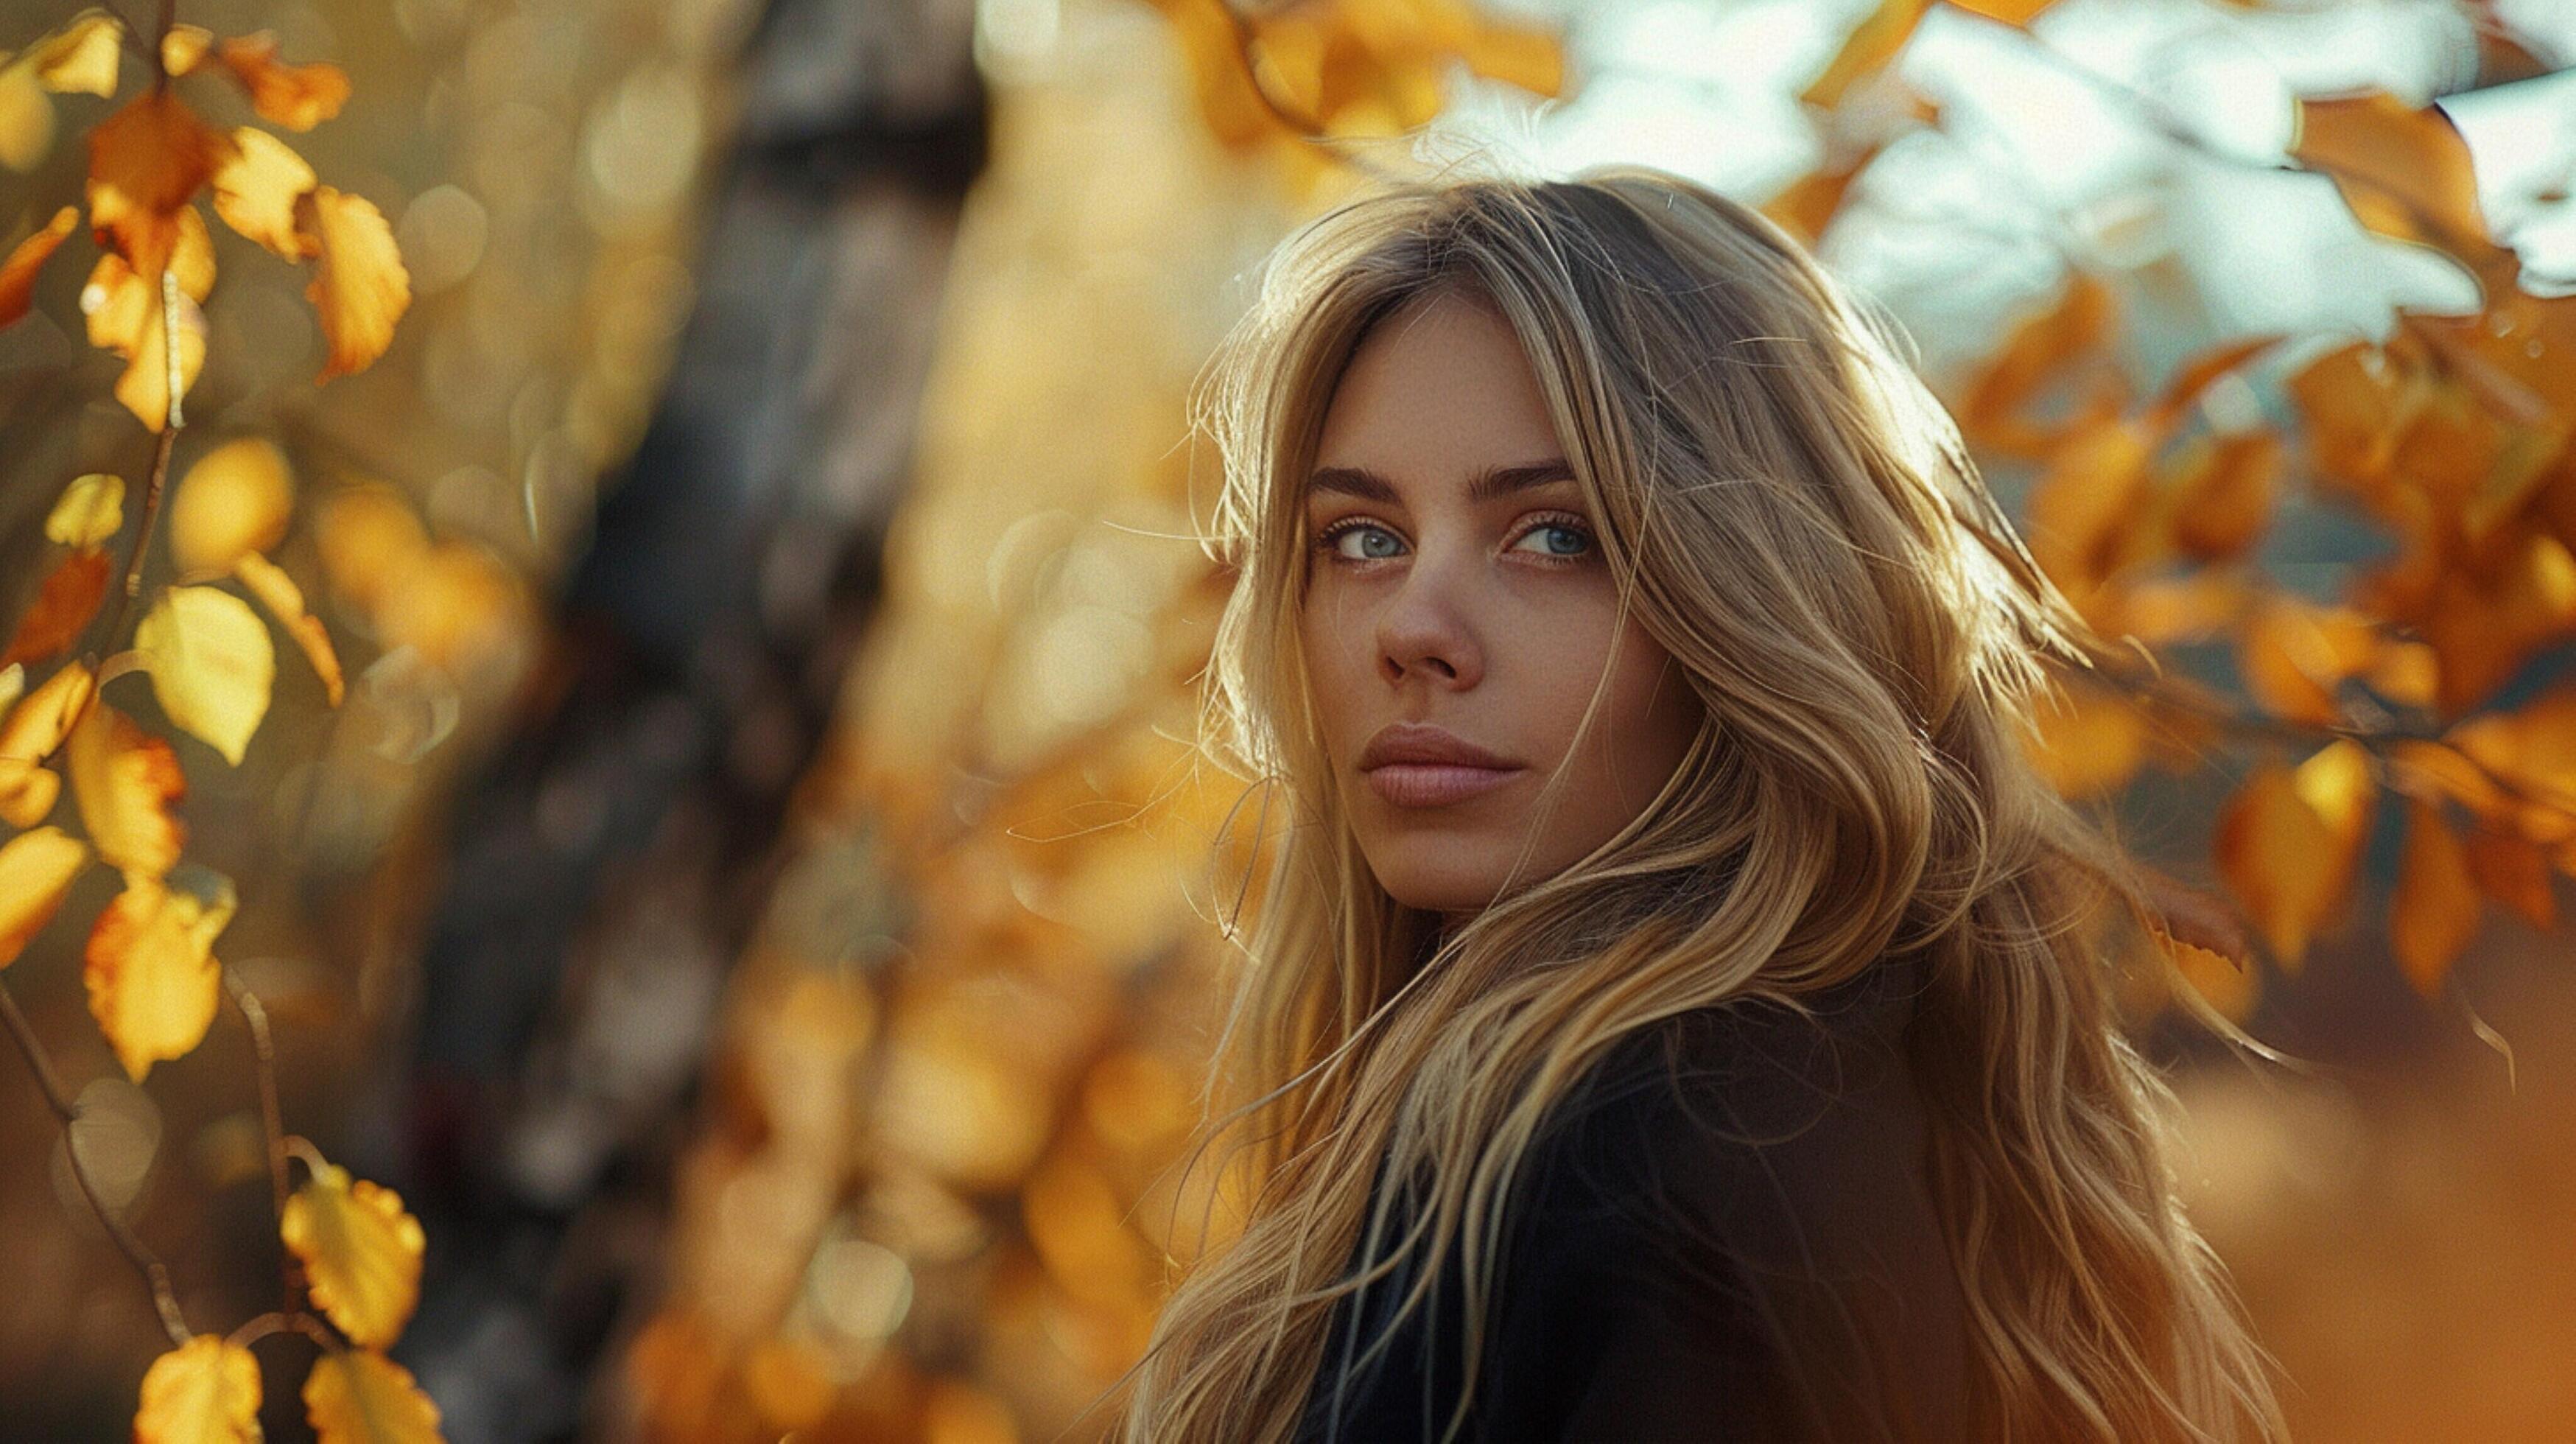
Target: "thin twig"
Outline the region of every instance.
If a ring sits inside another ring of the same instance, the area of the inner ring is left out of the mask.
[[[275,1214],[282,1225],[289,1196],[287,1151],[278,1096],[273,1038],[263,1003],[229,966],[223,970],[224,983],[252,1038],[267,1164]],[[302,1285],[294,1256],[281,1251],[282,1312],[291,1314],[297,1309]]]
[[[176,1300],[165,1266],[108,1205],[85,1165],[69,1131],[82,1114],[78,1105],[69,1097],[38,1037],[4,982],[0,982],[0,1015],[62,1127],[68,1165],[104,1230],[141,1275],[165,1330],[174,1344],[185,1344],[193,1335]]]

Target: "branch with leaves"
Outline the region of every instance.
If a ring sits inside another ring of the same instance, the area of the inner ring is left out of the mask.
[[[237,767],[269,710],[277,663],[272,625],[295,645],[335,709],[345,691],[337,647],[297,582],[269,556],[290,529],[295,487],[284,454],[261,436],[234,437],[202,453],[174,488],[168,484],[189,391],[207,358],[204,304],[216,283],[216,251],[200,197],[227,227],[291,264],[306,265],[326,352],[320,380],[365,369],[387,348],[411,292],[390,228],[372,202],[329,186],[271,129],[209,125],[173,83],[192,76],[236,86],[261,121],[299,133],[338,113],[351,88],[338,66],[283,62],[272,34],[224,38],[175,20],[167,3],[149,35],[110,10],[85,10],[0,65],[0,88],[115,99],[128,55],[146,60],[146,87],[90,129],[83,205],[65,204],[0,260],[0,327],[28,315],[42,271],[82,226],[100,250],[80,297],[88,340],[127,362],[113,394],[152,436],[140,512],[129,527],[124,479],[101,471],[69,480],[45,519],[46,544],[59,555],[0,653],[0,821],[16,831],[0,847],[0,969],[17,960],[94,863],[114,870],[122,886],[91,924],[81,955],[91,1014],[132,1082],[202,1043],[227,988],[251,1036],[281,1251],[282,1306],[223,1336],[197,1332],[182,1313],[163,1266],[107,1201],[75,1145],[70,1167],[107,1233],[142,1276],[173,1346],[146,1371],[134,1427],[138,1440],[257,1439],[261,1372],[250,1348],[267,1338],[301,1337],[321,1350],[301,1392],[313,1426],[329,1442],[436,1439],[437,1408],[385,1354],[416,1306],[424,1235],[393,1192],[349,1175],[306,1141],[283,1133],[266,1009],[214,952],[239,903],[231,879],[187,860],[181,753],[106,698],[108,685],[140,673],[169,724]],[[0,1016],[69,1137],[81,1114],[35,1030],[3,986]],[[165,539],[172,580],[146,596],[145,568],[155,535]],[[67,783],[76,816],[51,822]]]

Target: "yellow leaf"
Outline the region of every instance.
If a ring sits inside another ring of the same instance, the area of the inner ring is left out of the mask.
[[[401,493],[383,484],[366,484],[333,490],[320,506],[314,530],[328,579],[335,594],[348,604],[370,614],[381,611],[404,580],[430,554],[430,543],[421,520]]]
[[[169,525],[173,560],[182,575],[194,580],[230,572],[243,554],[268,550],[286,534],[294,502],[294,480],[285,456],[274,444],[259,436],[246,436],[227,441],[204,454],[192,465],[171,499]]]
[[[172,76],[184,75],[194,70],[204,59],[211,49],[214,38],[211,31],[199,26],[181,23],[172,25],[162,39],[162,57],[164,70]]]
[[[121,531],[124,484],[119,476],[93,472],[80,476],[67,486],[48,515],[45,525],[45,535],[60,546],[90,548],[102,545]]]
[[[60,791],[60,778],[41,764],[63,742],[89,698],[93,682],[88,669],[76,661],[66,664],[34,692],[19,699],[0,726],[0,819],[16,827],[33,827],[49,815]]]
[[[2270,524],[2282,461],[2282,444],[2276,432],[2263,428],[2219,438],[2200,438],[2190,445],[2175,492],[2175,539],[2188,553],[2211,559],[2236,556],[2252,545]]]
[[[176,397],[172,392],[164,306],[156,303],[150,307],[140,344],[112,393],[147,429],[157,432],[165,428],[179,398],[183,398],[202,369],[206,347],[207,325],[200,307],[183,293],[176,295],[174,308],[178,326]]]
[[[18,243],[0,265],[0,326],[7,326],[25,315],[31,306],[33,288],[44,264],[74,229],[79,215],[76,207],[65,206],[47,224]]]
[[[2115,793],[2133,778],[2146,757],[2148,738],[2146,719],[2129,699],[2092,686],[2068,687],[2062,699],[2052,693],[2034,709],[2031,743],[2033,765],[2063,797],[2077,800]]]
[[[116,91],[123,26],[105,10],[91,9],[82,12],[29,49],[24,59],[33,65],[38,81],[47,89],[59,93],[84,93],[111,98]]]
[[[172,747],[102,700],[91,706],[69,736],[66,755],[82,822],[101,858],[127,875],[158,878],[177,864],[187,831],[171,807],[185,795],[185,779]]]
[[[137,274],[149,278],[157,272],[175,241],[176,217],[234,147],[230,137],[209,128],[170,90],[150,90],[96,125],[89,135],[90,165],[87,189],[91,225],[102,245],[113,245]]]
[[[135,1444],[255,1444],[262,1436],[258,1418],[261,1390],[259,1365],[250,1351],[212,1335],[199,1335],[156,1359],[143,1378],[134,1425]]]
[[[189,888],[173,888],[156,878],[136,874],[95,921],[85,951],[84,978],[92,1014],[131,1079],[139,1084],[155,1062],[182,1057],[202,1042],[218,1006],[221,973],[210,949],[234,913],[237,899],[230,880],[193,865],[182,874],[203,883],[205,896]]]
[[[2259,976],[2249,965],[2197,944],[2160,933],[2153,938],[2169,958],[2176,973],[2222,1015],[2241,1024],[2249,1017],[2260,995]]]
[[[23,174],[34,169],[50,151],[56,127],[54,104],[27,66],[0,63],[0,164]]]
[[[269,706],[275,668],[274,647],[267,630],[247,603],[232,594],[207,586],[184,586],[167,589],[137,626],[134,646],[149,672],[156,697],[174,724],[209,744],[236,766]]]
[[[441,1439],[438,1410],[405,1369],[373,1351],[360,1350],[325,1353],[314,1365],[302,1392],[309,1419],[322,1444],[428,1444]]]
[[[326,63],[290,65],[276,59],[277,39],[272,32],[263,31],[252,35],[223,40],[216,46],[215,57],[241,85],[259,116],[299,132],[337,114],[351,92],[348,77],[339,67]]]
[[[319,184],[296,201],[298,231],[304,251],[316,259],[316,276],[306,290],[319,318],[330,350],[319,379],[361,371],[383,353],[410,299],[410,282],[389,225],[371,201]]]
[[[387,1348],[399,1335],[417,1303],[424,1236],[418,1221],[403,1209],[399,1195],[370,1181],[352,1179],[346,1170],[323,1161],[289,1200],[281,1219],[281,1238],[306,1267],[313,1301],[351,1341],[367,1348]]]
[[[24,693],[25,670],[22,664],[11,663],[0,666],[0,717],[4,717]]]
[[[2480,829],[2471,832],[2467,839],[2467,859],[2470,871],[2484,895],[2510,908],[2544,933],[2556,926],[2556,899],[2549,875],[2549,859],[2539,844],[2527,838]]]
[[[217,215],[238,233],[289,260],[302,261],[307,253],[295,230],[296,201],[316,186],[317,176],[309,164],[283,141],[265,131],[245,126],[233,131],[237,149],[212,175],[213,201]]]
[[[237,561],[234,574],[296,641],[324,686],[328,702],[336,708],[344,698],[343,673],[332,642],[321,622],[306,610],[301,590],[283,570],[257,552],[248,552]]]
[[[6,968],[54,915],[69,887],[90,857],[90,848],[57,828],[48,826],[25,832],[0,847],[0,968]]]
[[[2391,943],[2410,982],[2427,997],[2438,995],[2444,974],[2477,932],[2484,904],[2459,841],[2436,806],[2410,798],[2407,804],[2408,829],[2397,886],[2391,900]]]

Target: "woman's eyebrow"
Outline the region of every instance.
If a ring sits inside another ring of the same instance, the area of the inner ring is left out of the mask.
[[[1557,483],[1576,480],[1570,464],[1560,457],[1518,466],[1489,468],[1470,481],[1467,492],[1470,503],[1482,504],[1509,495]],[[1384,505],[1397,504],[1400,499],[1394,487],[1382,477],[1366,468],[1338,466],[1318,468],[1309,478],[1304,491],[1309,498],[1322,493],[1341,493]]]

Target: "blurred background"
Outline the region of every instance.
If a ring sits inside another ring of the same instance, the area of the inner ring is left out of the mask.
[[[2161,868],[2234,910],[2258,955],[2244,972],[2194,954],[2205,996],[2304,1067],[2274,1068],[2220,1044],[2138,975],[2131,1022],[2182,1098],[2184,1191],[2286,1372],[2303,1439],[2557,1439],[2576,1430],[2576,963],[2558,907],[2576,865],[2576,448],[2576,9],[2558,0],[1231,0],[178,0],[176,19],[345,69],[351,98],[297,148],[391,223],[413,298],[381,360],[324,384],[302,273],[229,232],[172,477],[226,440],[265,438],[292,472],[296,521],[275,552],[339,644],[346,699],[281,663],[272,712],[236,766],[186,736],[188,851],[239,887],[221,961],[267,1005],[285,1126],[399,1195],[427,1233],[419,1306],[396,1348],[456,1440],[1050,1440],[1100,1437],[1100,1393],[1139,1352],[1199,1206],[1175,1177],[1233,956],[1216,929],[1260,855],[1244,784],[1196,755],[1192,691],[1228,582],[1195,544],[1214,458],[1186,432],[1186,390],[1279,237],[1372,180],[1469,157],[1553,175],[1605,160],[1661,165],[1767,209],[1900,320],[2039,558],[2097,622],[2168,669],[2133,692],[2088,683],[2032,742],[2045,765]],[[271,1305],[279,1262],[250,1037],[228,1013],[195,1051],[130,1084],[88,1014],[80,927],[113,888],[91,877],[5,977],[83,1111],[83,1156],[108,1205],[166,1261],[188,1314],[226,1329]],[[119,1438],[162,1331],[79,1189],[55,1118],[16,1061],[0,1064],[0,1438]],[[145,471],[154,441],[110,395],[119,363],[86,344],[78,239],[0,338],[0,599],[17,617],[45,579],[45,512],[74,474]],[[43,92],[0,62],[0,237],[13,244],[79,196],[101,98]],[[271,1436],[308,1438],[290,1339],[262,1349]],[[0,0],[0,47],[23,50],[79,7]]]

